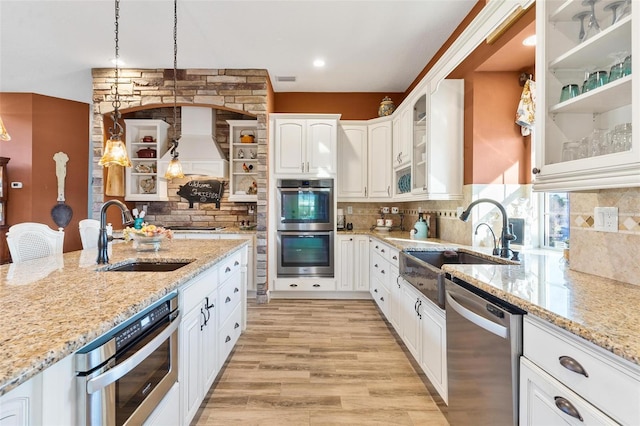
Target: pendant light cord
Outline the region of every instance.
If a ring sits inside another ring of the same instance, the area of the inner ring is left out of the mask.
[[[172,147],[171,149],[173,158],[178,158],[178,152],[176,151],[178,144],[179,135],[177,129],[177,0],[174,0],[174,23],[173,38],[174,42],[173,61],[173,87],[174,91],[173,114],[173,134]]]
[[[113,110],[112,116],[113,122],[113,126],[110,132],[112,139],[119,139],[122,134],[123,129],[119,122],[120,116],[119,107],[120,109],[121,103],[119,97],[118,87],[119,75],[119,21],[120,9],[119,0],[115,0],[115,79],[113,87],[113,93],[114,97],[112,102]]]

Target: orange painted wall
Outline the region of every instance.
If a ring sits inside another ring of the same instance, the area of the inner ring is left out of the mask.
[[[383,98],[388,95],[398,106],[404,97],[404,93],[360,92],[354,93],[340,92],[276,92],[274,96],[274,112],[281,113],[340,113],[342,120],[365,120],[378,117],[378,109]]]
[[[465,169],[465,184],[524,184],[529,174],[529,163],[527,159],[530,155],[526,142],[521,134],[520,127],[515,122],[515,114],[522,91],[518,81],[519,72],[478,72],[471,75],[473,92],[472,102],[473,112],[471,129],[465,128],[465,134],[471,137],[472,141],[470,150],[465,150],[465,164],[467,164],[468,156],[472,154],[471,170]]]
[[[51,217],[51,209],[57,204],[57,183],[53,155],[60,151],[65,152],[69,157],[65,182],[65,201],[73,209],[73,218],[65,230],[64,252],[82,249],[78,228],[78,221],[87,217],[88,205],[89,124],[90,106],[84,103],[30,93],[0,93],[0,114],[12,138],[10,142],[0,142],[0,156],[11,158],[7,168],[10,182],[23,182],[23,189],[9,189],[9,198],[7,212],[7,221],[8,225],[29,221],[45,223],[53,229],[57,228]]]

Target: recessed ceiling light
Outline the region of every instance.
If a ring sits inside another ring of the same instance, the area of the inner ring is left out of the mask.
[[[326,66],[325,65],[325,61],[322,59],[315,59],[313,63],[314,67],[318,67],[318,68]]]
[[[525,46],[535,46],[536,44],[536,36],[535,34],[533,35],[528,37],[523,40],[522,44]]]
[[[113,58],[112,60],[111,58],[111,63],[114,65],[122,66],[126,64],[122,58],[115,59],[117,58]]]

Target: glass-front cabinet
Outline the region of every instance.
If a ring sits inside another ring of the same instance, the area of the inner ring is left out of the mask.
[[[536,124],[536,153],[534,189],[539,190],[565,191],[614,187],[636,186],[640,185],[640,143],[637,130],[640,123],[640,115],[633,109],[640,105],[640,88],[633,81],[633,70],[638,62],[640,33],[640,3],[633,1],[593,0],[558,0],[537,2],[536,21],[538,40],[536,63],[536,73],[538,77]]]
[[[413,163],[410,187],[410,191],[419,193],[427,191],[427,182],[426,178],[427,168],[426,162],[427,148],[427,95],[423,93],[413,105],[413,126],[412,133]]]

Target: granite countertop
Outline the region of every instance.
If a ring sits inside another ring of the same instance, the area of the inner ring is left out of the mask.
[[[110,251],[110,265],[96,265],[97,249],[70,252],[62,255],[15,264],[0,265],[0,298],[3,308],[0,313],[0,396],[62,359],[160,299],[203,271],[209,268],[239,248],[249,244],[246,240],[230,240],[206,240],[176,240],[165,242],[159,252],[137,252],[128,244],[113,244]],[[102,270],[131,260],[192,261],[191,263],[173,272],[106,272]]]
[[[443,266],[443,270],[540,318],[548,321],[611,352],[632,363],[640,366],[640,318],[640,286],[634,285],[571,270],[559,252],[548,250],[525,250],[520,251],[521,262],[516,265],[472,265],[448,264]],[[379,233],[366,231],[355,231],[356,234],[368,234],[401,250],[410,249],[429,250],[451,248],[478,253],[490,258],[497,258],[490,255],[490,249],[459,245],[439,240],[410,240],[406,232]]]

